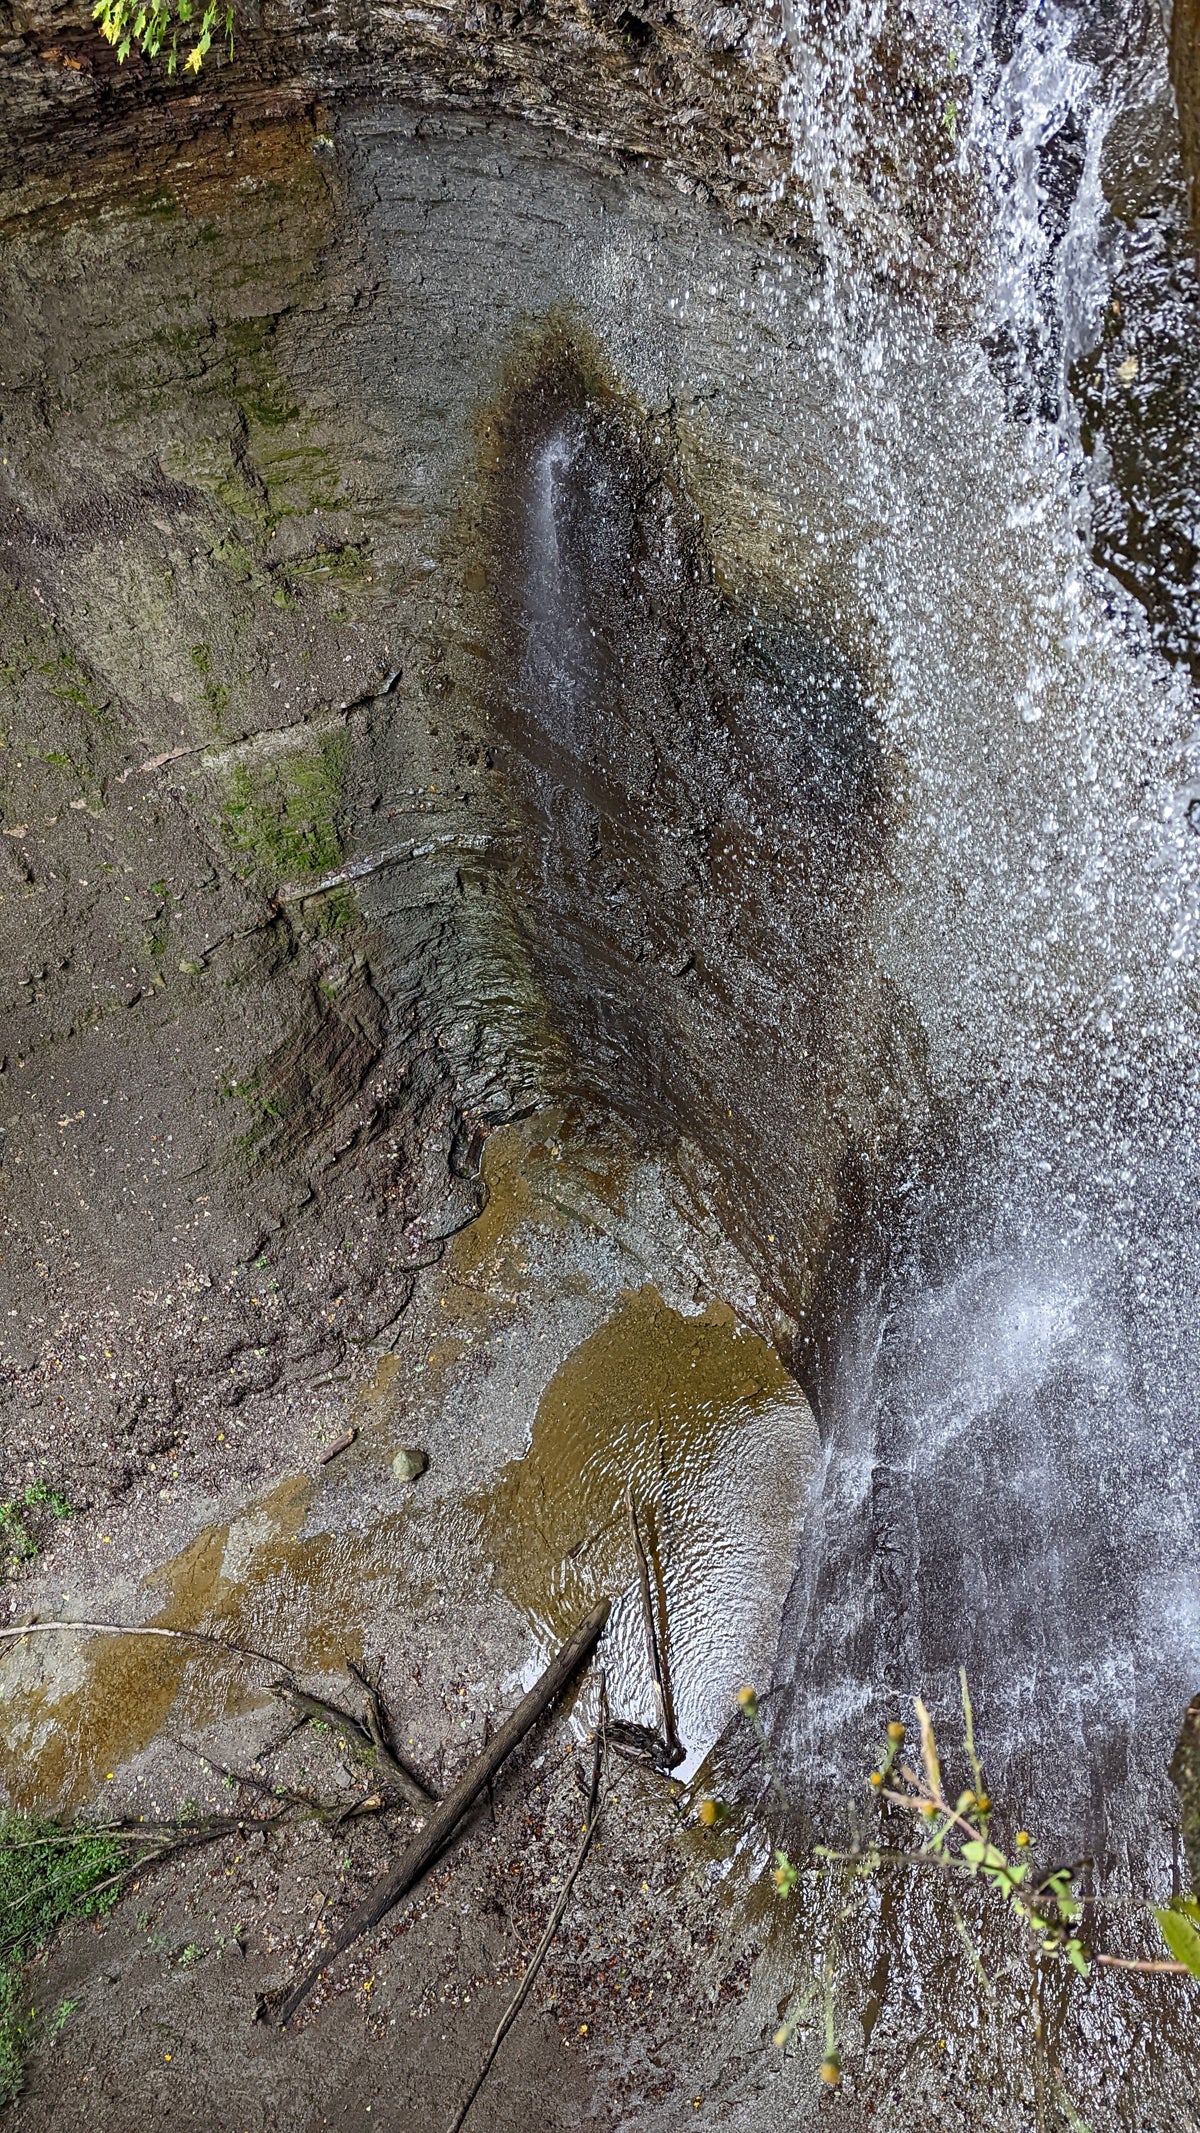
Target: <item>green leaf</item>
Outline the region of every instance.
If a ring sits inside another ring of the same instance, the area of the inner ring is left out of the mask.
[[[1066,1943],[1063,1951],[1068,1961],[1079,1974],[1085,1978],[1090,1974],[1090,1966],[1079,1939],[1073,1937]]]
[[[1018,1880],[1024,1872],[1024,1868],[1011,1868],[1003,1853],[988,1841],[981,1839],[973,1839],[964,1843],[960,1855],[973,1866],[988,1870],[1003,1869],[1007,1877]]]
[[[791,1894],[798,1879],[797,1869],[791,1863],[786,1853],[781,1850],[775,1850],[776,1865],[772,1875],[775,1886],[779,1894],[785,1897]]]
[[[1200,1929],[1182,1909],[1155,1907],[1155,1914],[1168,1950],[1174,1959],[1184,1963],[1191,1976],[1200,1977]]]

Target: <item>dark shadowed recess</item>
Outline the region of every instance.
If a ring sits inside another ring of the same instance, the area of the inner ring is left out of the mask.
[[[638,410],[579,337],[557,325],[521,354],[492,416],[489,527],[498,657],[491,712],[518,817],[510,852],[510,890],[516,916],[583,1092],[619,1108],[651,1145],[684,1134],[701,1147],[724,1178],[731,1217],[786,1309],[810,1287],[861,1075],[874,1055],[854,1026],[879,1014],[871,983],[855,971],[859,928],[885,848],[887,811],[880,746],[860,673],[830,630],[778,591],[729,592],[681,468],[672,409]]]

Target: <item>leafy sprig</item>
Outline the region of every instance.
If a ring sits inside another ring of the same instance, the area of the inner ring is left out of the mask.
[[[919,1731],[919,1757],[906,1759],[907,1728],[897,1719],[890,1723],[867,1783],[878,1801],[914,1818],[920,1840],[914,1845],[889,1841],[886,1819],[844,1851],[815,1845],[810,1866],[799,1868],[784,1849],[775,1849],[771,1877],[778,1895],[788,1899],[801,1881],[816,1882],[833,1874],[859,1888],[883,1869],[928,1870],[950,1881],[975,1880],[999,1899],[1022,1929],[1035,1962],[1062,1964],[1086,1980],[1095,1966],[1200,1979],[1200,1899],[1181,1895],[1152,1912],[1169,1952],[1166,1958],[1091,1952],[1083,1938],[1084,1903],[1074,1887],[1079,1868],[1060,1864],[1039,1872],[1029,1831],[1017,1829],[1009,1852],[995,1839],[993,1806],[975,1739],[974,1716],[965,1671],[960,1669],[964,1748],[972,1782],[952,1799],[947,1791],[933,1721],[920,1698],[913,1702]],[[834,2031],[833,1952],[829,1947],[820,1971],[798,1994],[773,2038],[779,2047],[788,2045],[819,1992],[824,2001],[826,2038],[819,2078],[835,2088],[841,2082],[841,2060]],[[754,1690],[746,1687],[737,1699],[764,1752],[777,1805],[785,1805],[782,1783],[766,1738]],[[949,1888],[950,1911],[969,1960],[989,1998],[996,1990]],[[1064,2093],[1059,2097],[1070,2123],[1087,2132]],[[851,1917],[856,1899],[849,1895],[839,1917]],[[701,1821],[711,1824],[718,1814],[704,1814],[702,1804]]]
[[[914,1705],[920,1732],[920,1768],[901,1763],[898,1783],[886,1784],[901,1747],[891,1728],[881,1793],[887,1801],[922,1820],[928,1829],[918,1854],[944,1863],[972,1878],[980,1878],[1009,1905],[1044,1957],[1065,1959],[1082,1978],[1089,1975],[1091,1964],[1076,1928],[1084,1907],[1073,1891],[1073,1869],[1064,1866],[1036,1875],[1027,1832],[1018,1832],[1017,1849],[1024,1856],[1008,1857],[991,1835],[992,1806],[974,1741],[973,1715],[965,1677],[961,1679],[966,1744],[974,1782],[951,1805],[945,1794],[935,1733],[928,1709],[918,1697]]]
[[[91,13],[105,39],[115,47],[120,64],[135,50],[148,60],[164,57],[168,75],[175,75],[179,64],[181,42],[187,47],[182,58],[185,70],[198,73],[218,34],[222,36],[232,57],[234,42],[234,10],[230,0],[207,0],[199,12],[191,0],[97,0]]]

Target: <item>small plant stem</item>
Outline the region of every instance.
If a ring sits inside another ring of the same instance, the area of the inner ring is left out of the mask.
[[[933,1804],[939,1813],[945,1816],[948,1824],[957,1824],[973,1842],[979,1840],[979,1831],[948,1805],[940,1795],[929,1795],[927,1799],[914,1799],[907,1795],[888,1790],[880,1795],[891,1802],[918,1814],[925,1804]]]
[[[1170,1959],[1155,1960],[1149,1959],[1126,1958],[1102,1953],[1091,1958],[1096,1964],[1128,1971],[1192,1975],[1186,1964]]]
[[[818,1981],[814,1981],[798,1993],[775,2035],[775,2042],[782,2048],[786,2048],[804,2017],[819,1989]]]
[[[948,1896],[958,1933],[962,1940],[972,1964],[988,1997],[995,1999],[995,1989],[988,1975],[966,1922],[952,1896]]]
[[[1049,2055],[1046,2043],[1040,1971],[1033,1945],[1029,1949],[1029,1959],[1034,2018],[1034,2040],[1033,2071],[1038,2133],[1045,2133],[1047,2117],[1047,2075],[1049,2071]]]
[[[752,1713],[747,1713],[761,1749],[775,1803],[781,1812],[786,1813],[790,1805],[779,1774],[774,1754],[759,1713],[756,1708]]]
[[[976,1750],[974,1734],[973,1711],[965,1667],[960,1667],[959,1673],[964,1722],[964,1740],[972,1771],[977,1799],[986,1798],[986,1787],[983,1769]]]
[[[833,1991],[834,1977],[833,1958],[831,1953],[827,1960],[823,1975],[824,2020],[825,2034],[825,2057],[830,2060],[835,2059],[837,2053],[835,2011]]]

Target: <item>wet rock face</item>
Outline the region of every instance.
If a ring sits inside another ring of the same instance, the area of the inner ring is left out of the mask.
[[[502,657],[490,702],[525,826],[519,921],[579,1076],[655,1138],[684,1132],[724,1160],[752,1118],[786,1105],[797,1063],[825,1055],[852,940],[856,901],[879,862],[884,829],[880,748],[860,679],[843,651],[769,590],[737,600],[722,590],[704,527],[673,450],[671,414],[645,415],[586,371],[580,355],[551,343],[533,356],[498,420],[499,462],[491,490],[492,573]],[[811,1190],[787,1210],[803,1224]],[[825,1151],[812,1147],[814,1175]]]
[[[958,1523],[907,1475],[929,1411],[924,1359],[957,1353],[917,1307],[969,1250],[986,1258],[995,1181],[970,1141],[991,1132],[991,1086],[1018,1087],[1026,1029],[1087,1086],[1097,1078],[1086,939],[1071,934],[1034,1000],[1014,898],[1045,863],[1044,817],[1072,789],[1074,674],[1052,719],[1019,719],[1031,555],[1012,546],[978,383],[960,397],[936,345],[898,363],[870,468],[832,388],[811,258],[725,219],[699,191],[519,125],[375,104],[327,131],[314,119],[176,143],[148,172],[116,167],[104,214],[81,219],[39,179],[10,250],[13,378],[5,415],[9,747],[7,928],[25,1082],[6,1119],[26,1347],[6,1349],[18,1481],[50,1444],[44,1395],[64,1398],[83,1454],[105,1445],[104,1486],[133,1485],[145,1461],[236,1408],[247,1446],[304,1378],[395,1318],[414,1263],[465,1216],[480,1134],[546,1093],[579,1092],[622,1111],[647,1144],[683,1136],[708,1158],[725,1220],[777,1304],[848,1340],[798,1357],[804,1384],[867,1423],[843,1434],[846,1505],[831,1491],[823,1603],[861,1572],[833,1661],[858,1681],[881,1652],[896,1688],[953,1659],[904,1592],[904,1564],[939,1557],[946,1621],[971,1621],[977,1503],[949,1430],[938,1474]],[[1100,1439],[1082,1396],[1026,1400],[1026,1442],[985,1386],[970,1426],[995,1463],[1060,1436],[1047,1487],[1079,1476],[1078,1444]],[[82,1335],[61,1380],[46,1307],[85,1325],[101,1284],[127,1296],[139,1254],[153,1306],[108,1342],[111,1396]],[[1037,1593],[1042,1536],[1014,1497],[987,1535],[988,1572],[1002,1596],[1016,1538]],[[1134,1613],[1077,1489],[1080,1543],[1110,1613]],[[910,1255],[891,1199],[944,1179]],[[888,602],[910,670],[898,729],[883,631]],[[888,1255],[911,1341],[878,1341]],[[880,464],[909,517],[861,506]],[[931,1119],[929,1050],[940,1043],[948,1119]],[[1111,1491],[1105,1536],[1127,1538],[1137,1505]],[[1090,865],[1088,801],[1061,866]],[[966,1284],[982,1324],[1005,1328],[990,1287]],[[989,1615],[997,1668],[1012,1617]],[[855,1379],[855,1341],[882,1365]],[[1055,974],[1077,962],[1081,1005]],[[1058,1371],[1052,1283],[1047,1372]]]
[[[78,1507],[182,1477],[253,1478],[308,1403],[307,1383],[403,1308],[429,1230],[439,1229],[459,1122],[443,1053],[413,1012],[429,964],[427,922],[394,925],[386,949],[339,875],[351,839],[395,775],[387,629],[376,626],[375,571],[344,511],[341,444],[311,412],[336,344],[337,315],[306,343],[308,374],[298,386],[289,327],[333,298],[317,265],[331,228],[330,181],[306,127],[279,124],[185,143],[139,172],[116,155],[77,223],[32,211],[2,250],[7,329],[0,506],[0,931],[5,1313],[0,1332],[0,1428],[9,1490],[48,1470]],[[413,782],[412,757],[400,743],[402,786]]]
[[[1193,225],[1200,237],[1200,7],[1195,0],[1174,0],[1171,16],[1171,69],[1179,114],[1182,150],[1190,188]]]
[[[123,153],[144,164],[166,138],[202,140],[234,123],[270,125],[284,115],[305,113],[324,134],[338,103],[378,107],[405,98],[417,107],[486,108],[491,116],[519,117],[589,145],[685,171],[733,208],[753,204],[783,227],[794,220],[787,127],[780,116],[781,24],[776,8],[752,9],[698,0],[670,7],[648,0],[637,12],[612,0],[562,0],[533,10],[489,3],[406,11],[344,3],[315,15],[306,7],[283,7],[269,21],[239,18],[232,58],[215,48],[199,77],[131,59],[122,67],[92,21],[88,0],[31,0],[0,47],[0,105],[5,117],[5,182],[28,178],[56,199],[70,193],[62,171],[61,140],[68,130],[77,162]],[[749,129],[755,138],[753,164],[745,153]]]

